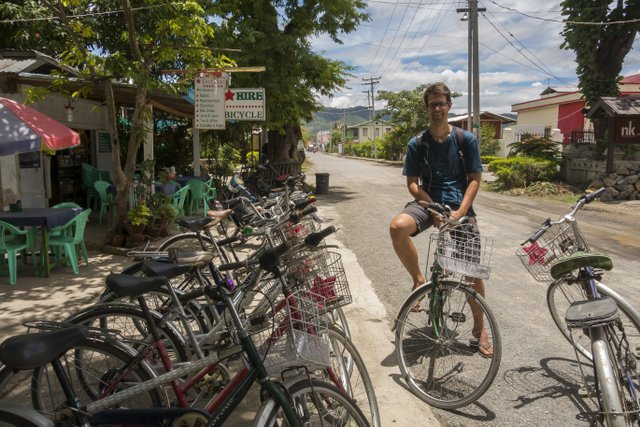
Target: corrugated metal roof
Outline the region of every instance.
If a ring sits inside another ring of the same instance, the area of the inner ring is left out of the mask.
[[[604,115],[608,117],[623,117],[640,116],[640,96],[624,96],[622,97],[601,97],[593,108],[589,112],[586,116],[590,118]]]
[[[25,71],[27,71],[39,61],[36,59],[30,59],[20,60],[9,58],[0,58],[0,73],[19,73]]]
[[[622,84],[640,84],[640,74],[634,74],[636,75],[632,75],[624,77],[621,81]]]

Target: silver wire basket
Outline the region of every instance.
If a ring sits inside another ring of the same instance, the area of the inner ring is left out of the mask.
[[[291,367],[305,366],[308,370],[313,371],[326,368],[331,364],[330,352],[331,344],[324,334],[327,328],[318,310],[318,300],[322,300],[321,296],[302,289],[293,292],[287,297],[273,303],[275,314],[270,318],[265,320],[264,324],[253,335],[259,354],[264,357],[264,364],[269,375],[278,375],[284,370]]]
[[[311,295],[318,295],[322,298],[317,301],[319,310],[321,314],[339,307],[347,305],[353,301],[345,270],[339,253],[325,250],[303,251],[287,264],[287,278],[291,284],[309,291]]]
[[[588,246],[584,240],[576,223],[575,230],[568,221],[563,223],[551,225],[537,241],[532,243],[528,242],[522,245],[517,249],[516,254],[524,266],[534,279],[543,283],[551,283],[553,279],[550,274],[551,267],[559,261],[568,257],[578,251],[590,252]]]
[[[442,232],[434,233],[430,236],[429,249],[429,254],[434,254],[435,259],[442,268],[447,272],[457,273],[466,277],[485,279],[490,278],[491,268],[491,258],[493,250],[494,239],[479,235],[477,231],[465,225],[450,228]]]

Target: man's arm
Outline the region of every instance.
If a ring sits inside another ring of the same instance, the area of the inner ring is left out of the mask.
[[[409,193],[413,196],[415,200],[420,201],[426,201],[430,203],[433,202],[429,195],[425,192],[419,184],[419,178],[414,176],[407,176],[406,178],[407,182],[407,186]]]
[[[474,200],[478,192],[480,187],[481,177],[481,172],[477,172],[473,173],[467,173],[468,184],[464,194],[462,202],[458,210],[452,212],[451,215],[456,220],[461,218],[466,215]]]

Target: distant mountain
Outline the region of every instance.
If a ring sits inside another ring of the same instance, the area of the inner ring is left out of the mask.
[[[370,120],[370,112],[366,106],[357,106],[356,107],[346,108],[327,108],[314,114],[314,118],[303,126],[313,138],[320,131],[330,131],[335,127],[344,123],[350,126]],[[386,116],[382,118],[388,120],[390,116]]]

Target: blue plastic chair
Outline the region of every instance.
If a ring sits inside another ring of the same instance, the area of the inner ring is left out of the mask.
[[[5,253],[7,256],[10,285],[16,284],[17,268],[17,253],[29,249],[31,255],[34,268],[36,267],[35,248],[35,242],[33,230],[21,230],[11,224],[0,221],[0,253],[1,259],[0,266],[3,270],[4,265]]]
[[[82,212],[73,218],[66,224],[60,227],[60,234],[55,236],[50,236],[48,243],[56,258],[57,263],[61,262],[63,248],[67,259],[71,265],[75,274],[79,274],[78,265],[78,246],[81,251],[88,266],[88,254],[84,240],[84,232],[92,209],[87,209]]]

